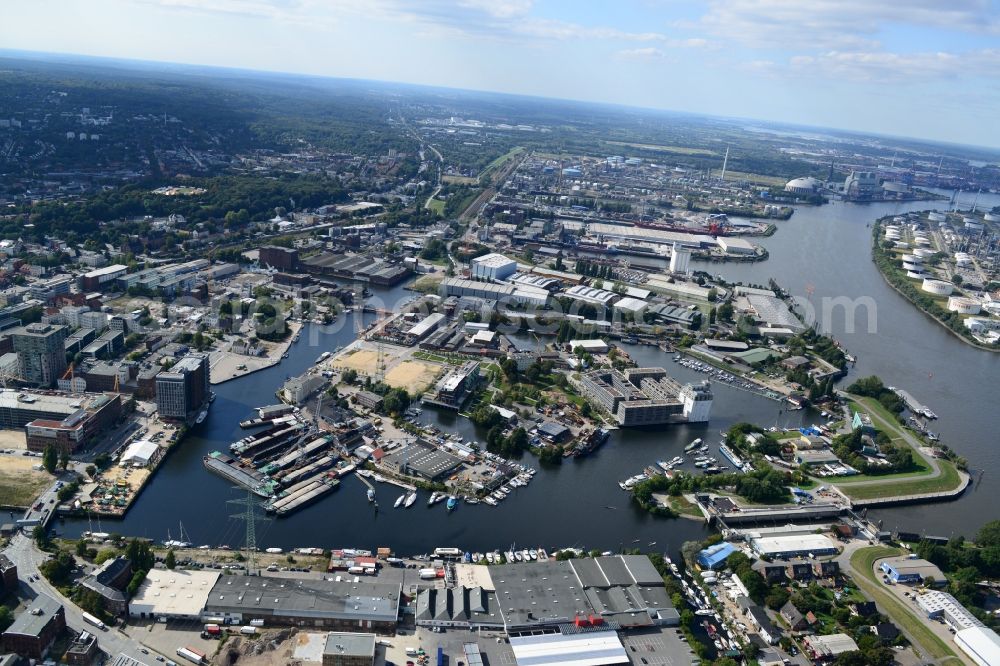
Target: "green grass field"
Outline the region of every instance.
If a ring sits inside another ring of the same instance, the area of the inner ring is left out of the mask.
[[[942,474],[934,479],[926,478],[933,472],[915,450],[915,459],[919,468],[911,471],[881,475],[863,475],[837,480],[835,484],[853,499],[871,499],[921,493],[941,492],[957,488],[961,482],[961,478],[955,465],[946,460],[938,460]],[[876,400],[867,397],[851,396],[851,407],[853,411],[867,412],[876,418],[876,427],[888,433],[895,444],[908,444],[902,436],[903,426],[899,423],[895,416]],[[885,482],[866,485],[856,485],[873,480]]]
[[[963,664],[962,660],[958,658],[950,646],[940,638],[894,596],[886,592],[872,569],[876,560],[903,553],[900,549],[881,546],[860,549],[851,555],[851,565],[856,574],[855,581],[878,605],[880,610],[885,613],[910,636],[920,643],[923,648],[929,652],[929,656],[941,660],[939,664]]]
[[[484,179],[489,178],[495,170],[496,170],[506,162],[524,151],[524,147],[516,147],[504,155],[502,155],[495,159],[483,169],[483,171],[479,174],[478,181],[483,184]]]
[[[440,215],[444,215],[445,206],[446,202],[435,198],[427,202],[426,208]]]

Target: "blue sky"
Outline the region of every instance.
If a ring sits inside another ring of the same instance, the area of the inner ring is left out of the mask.
[[[1000,7],[991,0],[666,0],[35,0],[4,3],[0,47],[384,80],[595,101],[851,129],[995,147],[1000,143]]]

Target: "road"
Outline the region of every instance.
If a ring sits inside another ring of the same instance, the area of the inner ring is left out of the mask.
[[[871,582],[866,575],[873,572],[862,572],[853,568],[851,560],[852,555],[859,550],[872,547],[867,541],[855,539],[846,545],[843,551],[835,558],[842,571],[847,571],[855,583],[864,593],[866,597],[875,600],[880,611],[890,617],[912,645],[917,647],[924,657],[928,657],[934,653],[910,632],[906,630],[905,624],[893,615],[897,612],[881,598],[882,594],[894,597],[903,609],[943,641],[958,656],[955,658],[944,658],[938,663],[961,663],[970,664],[969,660],[964,657],[964,653],[955,646],[953,638],[943,625],[927,621],[915,607],[900,600],[897,593],[886,586],[879,586]]]
[[[83,621],[81,610],[66,598],[41,575],[38,566],[48,558],[48,554],[39,550],[30,538],[20,533],[13,537],[9,546],[4,552],[17,567],[21,586],[20,596],[33,598],[39,594],[45,594],[61,602],[64,606],[67,625],[76,632],[89,631],[97,635],[100,648],[111,656],[121,653],[150,664],[153,660],[138,641],[131,638],[120,629],[112,628],[103,631]]]

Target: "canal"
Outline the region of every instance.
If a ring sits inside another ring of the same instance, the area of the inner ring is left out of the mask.
[[[677,550],[683,541],[706,537],[706,527],[688,519],[657,519],[634,508],[616,483],[658,460],[672,458],[697,436],[717,446],[720,431],[739,421],[793,427],[820,421],[812,411],[786,412],[776,402],[717,384],[711,423],[614,432],[609,442],[590,457],[539,470],[529,487],[521,488],[498,507],[462,505],[449,515],[441,504],[428,509],[423,498],[409,510],[391,508],[392,489],[380,486],[383,510],[376,514],[366,499],[364,485],[351,476],[330,496],[286,518],[261,521],[256,527],[259,547],[391,547],[401,554],[425,553],[437,546],[458,546],[469,550],[504,549],[512,544],[550,548],[569,546],[605,549],[634,547]],[[935,425],[945,441],[967,459],[983,480],[955,502],[877,511],[885,526],[942,535],[971,534],[996,513],[985,487],[1000,473],[990,449],[995,439],[990,415],[1000,357],[966,345],[921,314],[886,285],[870,261],[870,222],[883,215],[933,207],[946,207],[947,202],[859,205],[836,202],[820,207],[801,207],[772,237],[759,240],[770,250],[770,260],[757,264],[706,264],[698,266],[729,279],[764,284],[772,277],[796,295],[819,305],[824,298],[871,298],[873,323],[869,328],[863,307],[851,328],[842,308],[820,323],[859,358],[851,377],[877,373],[887,382],[907,389],[942,417]],[[237,423],[258,406],[275,402],[274,393],[284,379],[311,367],[320,353],[345,345],[356,337],[355,314],[348,314],[329,327],[310,325],[280,365],[215,387],[218,396],[208,416],[166,460],[123,521],[101,521],[101,530],[161,540],[179,536],[180,522],[192,543],[240,547],[244,540],[244,522],[233,517],[242,507],[228,503],[246,495],[202,467],[202,456],[244,436]],[[425,409],[421,418],[473,441],[483,441],[485,433],[454,413]],[[641,365],[663,365],[680,380],[699,380],[702,375],[677,365],[653,347],[625,346]],[[375,292],[390,308],[413,296],[400,287]],[[86,519],[68,519],[58,529],[71,537],[92,526]],[[981,196],[980,205],[999,205],[1000,198]],[[523,462],[539,467],[530,455]]]

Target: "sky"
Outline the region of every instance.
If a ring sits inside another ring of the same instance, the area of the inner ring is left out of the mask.
[[[548,0],[30,0],[4,0],[0,26],[0,48],[124,58],[391,81],[591,101],[847,129],[1000,148],[1000,0]]]

